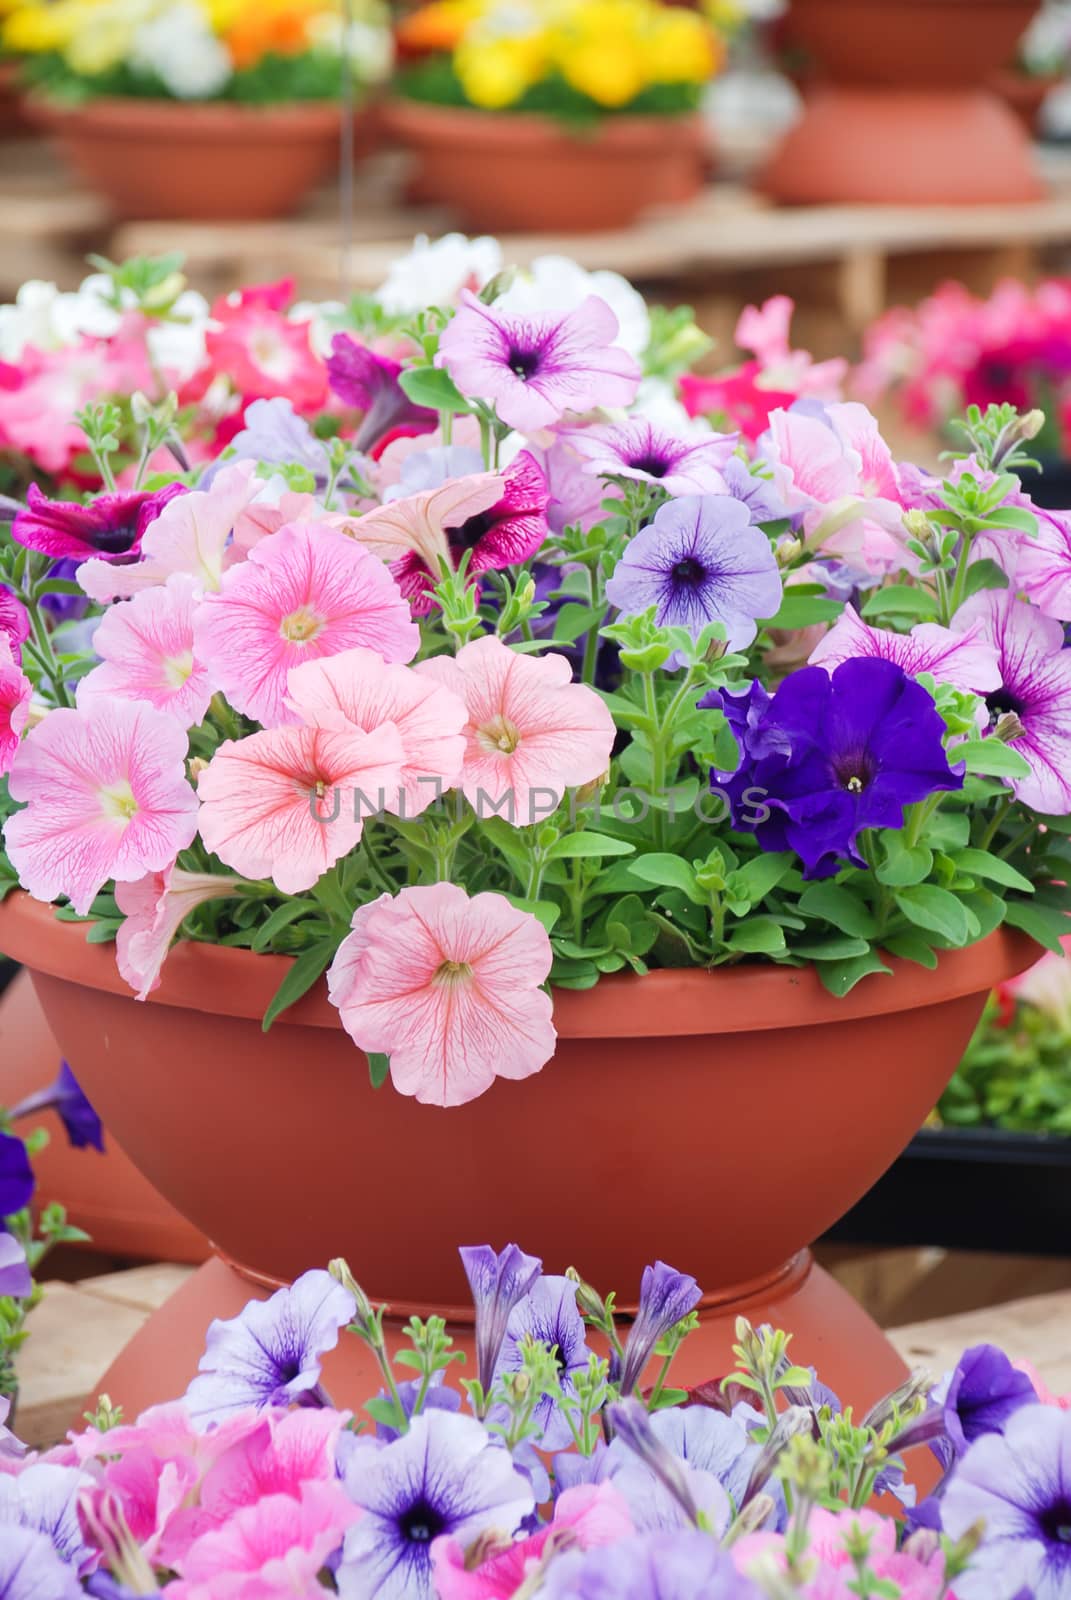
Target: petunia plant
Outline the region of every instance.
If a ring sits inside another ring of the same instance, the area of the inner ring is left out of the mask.
[[[321,979],[374,1079],[431,1104],[452,1105],[543,1068],[555,1051],[553,992],[669,966],[718,970],[756,961],[813,967],[833,994],[889,979],[891,957],[928,967],[1008,923],[1056,949],[1067,924],[1071,803],[1071,519],[1038,512],[1017,479],[1040,419],[1001,407],[969,416],[964,450],[938,475],[895,461],[865,406],[838,396],[844,369],[791,349],[785,301],[748,311],[739,338],[758,354],[736,422],[733,378],[688,381],[687,368],[704,343],[686,316],[650,314],[624,281],[548,257],[525,276],[503,271],[493,241],[419,243],[376,296],[344,308],[288,307],[286,286],[257,286],[216,305],[176,382],[158,353],[149,390],[90,399],[76,415],[80,452],[96,461],[102,491],[85,495],[82,466],[9,500],[10,529],[0,545],[0,762],[8,775],[0,888],[17,884],[116,945],[119,968],[140,1000],[152,995],[175,937],[291,957],[264,1026]],[[157,315],[139,300],[100,343],[153,341],[161,354],[180,280]],[[20,366],[0,409],[19,429]],[[152,270],[110,267],[112,296]]]

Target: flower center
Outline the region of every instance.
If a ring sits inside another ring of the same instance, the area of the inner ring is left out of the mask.
[[[459,553],[474,549],[483,538],[498,525],[500,518],[493,509],[474,515],[459,526],[445,529],[450,546]]]
[[[690,587],[698,587],[704,580],[706,576],[706,569],[702,563],[694,557],[688,556],[675,563],[672,569],[672,578],[676,583]]]
[[[292,355],[285,342],[272,329],[262,329],[253,334],[249,342],[249,349],[252,360],[263,371],[274,378],[283,379],[289,377],[293,364]]]
[[[324,628],[324,619],[309,606],[305,604],[283,618],[279,625],[279,633],[282,638],[290,642],[303,643],[313,641]]]
[[[471,981],[473,974],[472,968],[468,963],[449,960],[444,960],[433,975],[432,982],[444,986],[452,986],[465,984]]]
[[[100,799],[103,812],[108,817],[125,822],[129,821],[137,814],[139,807],[128,779],[122,779],[100,790]]]
[[[1046,1508],[1039,1517],[1040,1528],[1046,1542],[1067,1546],[1071,1546],[1071,1501],[1063,1498]]]
[[[192,674],[194,668],[193,651],[188,651],[176,656],[165,658],[162,663],[162,671],[165,684],[170,689],[180,689],[188,680]]]
[[[439,1511],[425,1501],[419,1501],[406,1509],[399,1520],[399,1531],[405,1539],[418,1544],[428,1544],[446,1529],[445,1520]]]
[[[628,465],[634,470],[641,471],[651,477],[659,479],[663,478],[669,470],[669,463],[664,459],[657,457],[652,454],[647,454],[629,460]]]
[[[993,722],[997,721],[1002,714],[1010,712],[1020,716],[1026,709],[1025,702],[1019,697],[1003,686],[985,697],[985,702],[990,712]]]
[[[137,526],[136,519],[130,523],[120,524],[111,528],[94,531],[89,538],[89,542],[104,555],[114,555],[123,554],[131,550],[137,537]]]
[[[499,715],[481,726],[477,731],[477,739],[482,749],[488,754],[511,754],[515,752],[520,742],[521,736],[516,726],[505,716]]]
[[[541,355],[539,351],[534,349],[524,350],[511,345],[508,354],[508,364],[511,370],[516,376],[524,381],[528,381],[539,371],[541,363]]]
[[[876,765],[867,750],[843,754],[834,764],[835,779],[844,790],[853,795],[858,795],[864,792],[876,774]]]

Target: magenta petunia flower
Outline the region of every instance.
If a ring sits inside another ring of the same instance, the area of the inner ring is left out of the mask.
[[[285,1493],[267,1494],[255,1503],[240,1508],[217,1529],[207,1532],[191,1546],[182,1563],[183,1580],[178,1587],[189,1597],[199,1596],[206,1600],[224,1600],[224,1596],[303,1597],[309,1600],[324,1591],[317,1577],[330,1557],[339,1551],[346,1531],[362,1514],[348,1497],[340,1483],[311,1481],[301,1484],[295,1496]]]
[[[288,705],[310,726],[321,729],[373,731],[388,721],[398,728],[403,752],[398,793],[388,797],[387,808],[410,818],[422,813],[442,789],[452,787],[460,771],[465,751],[466,704],[456,693],[403,665],[388,664],[374,651],[358,648],[292,669],[288,682]]]
[[[175,483],[155,492],[134,491],[100,495],[85,506],[73,501],[51,501],[32,483],[27,492],[27,508],[17,513],[10,527],[14,541],[57,559],[68,558],[78,560],[96,557],[109,561],[134,559],[139,552],[142,538],[170,500],[186,493],[185,485]]]
[[[599,477],[622,477],[661,485],[672,496],[728,493],[728,486],[723,470],[734,453],[738,436],[711,433],[686,436],[676,435],[639,416],[617,424],[576,431],[569,436],[574,447],[586,460],[586,472]]]
[[[322,522],[286,526],[254,546],[247,561],[225,572],[220,593],[204,596],[195,620],[195,651],[234,707],[268,727],[299,720],[285,704],[287,674],[293,666],[358,646],[371,648],[390,661],[409,661],[419,648],[419,631],[391,573],[357,540]]]
[[[0,633],[0,777],[9,770],[18,750],[21,736],[28,720],[32,693],[32,684],[22,671],[7,635]]]
[[[443,882],[411,888],[360,907],[328,973],[329,993],[347,1032],[362,1051],[388,1054],[394,1088],[425,1103],[444,1106],[461,1105],[484,1093],[498,1076],[520,1080],[540,1070],[552,1056],[556,1040],[550,999],[543,989],[553,959],[549,939],[540,921],[498,894],[480,893],[470,898],[461,887]]]
[[[147,589],[108,610],[93,635],[93,647],[102,662],[83,679],[78,691],[80,705],[99,695],[144,701],[171,716],[187,729],[203,721],[213,692],[207,668],[194,657],[194,617],[199,597],[195,579],[177,573],[163,586]]]
[[[996,647],[982,636],[980,624],[960,632],[932,623],[918,624],[906,635],[869,627],[849,603],[839,619],[811,653],[808,661],[831,672],[844,661],[856,657],[877,657],[897,663],[910,677],[925,673],[960,690],[984,695],[1000,688],[1001,676]]]
[[[485,635],[466,644],[454,658],[439,655],[419,664],[416,670],[441,682],[467,701],[466,754],[459,784],[471,805],[485,815],[490,807],[519,827],[537,822],[559,803],[566,789],[596,780],[608,770],[615,733],[614,721],[598,693],[585,685],[574,683],[568,659],[553,653],[539,657],[515,652],[493,635]]]
[[[532,432],[558,421],[568,411],[583,413],[597,406],[628,406],[636,396],[642,374],[634,358],[614,343],[620,327],[612,309],[597,296],[590,296],[575,310],[563,316],[530,316],[504,312],[486,305],[466,289],[460,309],[442,334],[436,363],[447,370],[462,394],[492,403],[503,422],[522,431]]]
[[[313,887],[323,874],[360,841],[365,819],[383,808],[398,792],[404,752],[401,737],[393,723],[384,722],[368,733],[355,729],[340,733],[301,727],[277,727],[222,744],[198,778],[198,791],[202,804],[198,825],[206,847],[238,872],[251,879],[271,878],[284,893],[297,894]]]
[[[354,441],[357,451],[372,452],[392,435],[433,433],[439,422],[438,412],[411,402],[399,382],[402,364],[388,356],[378,354],[346,333],[337,333],[332,340],[331,354],[327,362],[327,376],[332,391],[346,404],[364,413]]]
[[[6,639],[17,662],[20,658],[21,645],[31,634],[31,625],[28,613],[25,607],[12,591],[0,583],[0,639]]]
[[[116,934],[116,958],[120,974],[142,1000],[160,984],[160,973],[174,939],[187,915],[201,903],[235,894],[242,881],[227,875],[187,872],[176,867],[170,867],[164,871],[151,873],[136,881],[116,884],[115,899],[124,919]]]
[[[95,896],[107,881],[130,882],[169,867],[196,834],[197,799],[185,776],[187,733],[170,717],[141,702],[108,699],[74,709],[53,709],[23,741],[9,775],[10,795],[26,805],[7,820],[4,832],[6,849],[22,883],[35,898],[48,902],[66,894],[77,912],[87,914]]]
[[[985,698],[994,721],[1004,712],[1015,712],[1025,730],[1012,746],[1032,768],[1028,778],[1008,780],[1020,801],[1044,813],[1065,814],[1071,810],[1071,651],[1064,649],[1064,629],[1059,622],[1016,598],[1011,589],[978,593],[961,607],[953,620],[957,629],[976,629],[979,636],[996,647],[1002,684]]]

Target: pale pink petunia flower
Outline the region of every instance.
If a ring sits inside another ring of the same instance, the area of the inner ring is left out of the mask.
[[[174,572],[192,577],[202,591],[218,591],[227,561],[228,545],[237,522],[264,486],[256,479],[254,462],[236,462],[218,474],[209,490],[196,490],[172,499],[142,538],[140,560],[125,564],[93,558],[77,568],[77,580],[89,597],[102,605],[116,598],[127,598],[144,589],[164,584]]]
[[[78,685],[79,705],[99,696],[144,701],[173,717],[186,729],[202,722],[214,690],[206,667],[194,657],[193,621],[199,594],[194,578],[175,573],[164,586],[144,590],[130,600],[111,607],[102,618],[93,638],[93,648],[102,661]]]
[[[233,895],[241,885],[241,880],[227,875],[187,872],[175,866],[161,872],[153,872],[136,881],[116,884],[116,902],[124,917],[116,936],[117,965],[123,978],[137,993],[137,999],[142,1000],[160,984],[160,973],[174,939],[187,915],[197,906],[208,901]]]
[[[268,727],[298,721],[285,704],[287,675],[294,666],[359,646],[369,647],[394,663],[409,661],[419,648],[420,633],[388,568],[357,541],[323,522],[286,526],[254,547],[248,560],[226,572],[220,594],[205,595],[195,622],[195,647],[233,707]]]
[[[554,653],[538,656],[516,653],[491,634],[465,644],[456,657],[437,656],[419,664],[415,670],[435,678],[465,699],[468,709],[467,743],[460,787],[478,813],[492,806],[516,826],[531,825],[559,805],[566,789],[597,780],[608,770],[615,733],[613,720],[600,696],[592,688],[574,683],[568,659]]]
[[[23,741],[9,775],[11,798],[27,804],[5,823],[5,846],[22,883],[34,897],[47,902],[66,894],[77,912],[87,913],[96,894],[110,878],[127,883],[170,866],[197,833],[197,799],[185,776],[187,733],[170,717],[141,702],[106,699],[78,708],[54,709]]]
[[[555,1039],[550,998],[541,987],[550,972],[552,953],[548,935],[537,918],[512,906],[503,895],[483,892],[470,898],[461,887],[443,882],[407,889],[360,907],[328,973],[329,993],[347,1032],[362,1051],[389,1054],[391,1077],[396,1090],[429,1105],[461,1106],[489,1089],[497,1075],[520,1080],[540,1070],[554,1053]]]
[[[858,657],[876,657],[896,662],[910,677],[929,672],[937,681],[964,691],[983,695],[1000,687],[1000,671],[996,648],[983,638],[979,628],[957,632],[934,623],[918,624],[907,635],[868,626],[849,603],[835,624],[810,654],[810,664],[822,666],[829,672],[846,660]]]
[[[22,671],[13,651],[11,637],[0,632],[0,777],[9,770],[18,750],[21,737],[29,716],[32,687],[30,681]]]
[[[449,480],[435,488],[393,500],[360,517],[340,519],[341,529],[383,562],[394,563],[416,554],[436,579],[444,560],[448,571],[454,569],[446,530],[460,527],[468,520],[490,510],[503,496],[507,488],[505,476],[495,473],[479,473]]]
[[[318,1600],[324,1593],[318,1576],[329,1556],[340,1548],[347,1528],[361,1516],[361,1510],[349,1499],[339,1481],[303,1483],[296,1498],[288,1494],[267,1495],[253,1505],[244,1507],[219,1529],[208,1532],[192,1545],[183,1562],[183,1579],[172,1589],[176,1596],[191,1600],[266,1600]]]
[[[370,732],[387,721],[395,724],[401,737],[403,754],[399,794],[390,798],[387,808],[409,818],[420,814],[445,789],[452,787],[460,772],[465,750],[464,730],[469,716],[464,700],[443,685],[429,680],[406,665],[386,663],[376,652],[360,648],[294,668],[289,675],[288,705],[311,727],[342,730],[354,727]]]
[[[750,304],[740,313],[734,335],[736,346],[754,354],[761,369],[761,386],[829,402],[839,402],[849,363],[842,357],[816,363],[808,351],[791,348],[790,329],[796,303],[788,296],[776,295],[766,300],[760,308]]]
[[[270,878],[285,893],[300,893],[313,887],[323,874],[360,842],[364,821],[397,793],[404,754],[401,736],[393,723],[385,722],[372,731],[331,732],[305,727],[278,727],[222,744],[199,776],[198,790],[202,803],[198,827],[206,847],[238,872],[251,879]]]

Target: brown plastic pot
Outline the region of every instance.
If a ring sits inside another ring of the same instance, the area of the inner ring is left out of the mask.
[[[793,0],[789,20],[790,40],[807,58],[805,106],[801,119],[789,132],[762,176],[761,188],[785,203],[847,202],[913,204],[1013,203],[1033,201],[1043,194],[1022,124],[988,85],[992,77],[1012,56],[1039,0]]]
[[[340,109],[336,103],[312,102],[260,107],[231,103],[183,103],[163,100],[103,98],[73,106],[35,96],[26,102],[30,116],[52,136],[66,160],[84,180],[107,200],[118,219],[259,220],[285,216],[297,208],[310,189],[331,172],[340,152]]]
[[[0,905],[0,947],[30,968],[48,1023],[89,1096],[136,1164],[239,1270],[244,1284],[215,1263],[189,1292],[168,1367],[158,1355],[173,1335],[156,1325],[157,1359],[129,1382],[139,1402],[194,1370],[205,1317],[258,1282],[266,1288],[343,1254],[371,1296],[405,1312],[465,1305],[458,1245],[516,1240],[557,1272],[571,1264],[627,1307],[645,1265],[659,1257],[695,1274],[706,1293],[703,1331],[689,1346],[686,1380],[725,1370],[736,1310],[743,1301],[801,1331],[798,1360],[822,1360],[827,1380],[846,1398],[863,1400],[903,1370],[881,1333],[809,1264],[803,1249],[854,1204],[905,1147],[954,1071],[991,987],[1036,960],[1036,945],[1004,929],[971,949],[946,953],[933,972],[893,961],[893,977],[867,979],[842,1000],[832,999],[812,970],[758,965],[713,973],[685,970],[603,979],[593,991],[555,993],[556,1054],[542,1072],[520,1083],[501,1079],[474,1103],[442,1112],[370,1083],[365,1059],[344,1033],[321,984],[263,1034],[259,1019],[289,966],[288,959],[186,941],[171,952],[160,988],[141,1005],[118,976],[113,953],[20,892]]]
[[[449,204],[460,223],[472,231],[585,233],[624,228],[651,207],[686,201],[702,187],[706,155],[702,122],[694,116],[671,117],[614,115],[603,119],[589,131],[570,131],[548,117],[439,106],[397,98],[386,103],[381,112],[384,130],[416,158],[411,191],[425,201]]]
[[[156,1261],[203,1262],[210,1252],[207,1240],[163,1199],[126,1156],[109,1131],[105,1137],[105,1153],[70,1146],[56,1112],[47,1111],[21,1127],[44,1126],[50,1134],[49,1144],[34,1160],[39,1203],[59,1202],[66,1208],[69,1221],[90,1234],[92,1247],[102,1254]],[[62,1055],[41,1010],[28,973],[20,973],[0,998],[0,1105],[9,1107],[49,1084],[55,1077]]]

